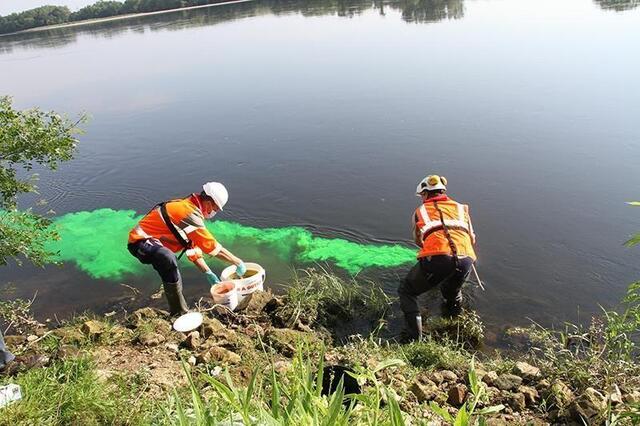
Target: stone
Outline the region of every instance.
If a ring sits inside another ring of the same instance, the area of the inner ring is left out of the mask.
[[[250,324],[243,330],[244,334],[251,338],[255,338],[262,337],[264,334],[264,328],[258,324]]]
[[[237,354],[224,348],[216,346],[213,346],[204,351],[199,354],[197,358],[198,362],[203,363],[209,364],[215,362],[226,364],[237,364],[241,362],[241,357]]]
[[[574,401],[570,408],[570,411],[574,419],[579,421],[583,420],[590,424],[590,420],[605,412],[607,405],[606,397],[601,393],[593,388],[589,387]]]
[[[495,381],[499,378],[497,372],[493,371],[489,371],[483,376],[482,381],[488,385],[490,386],[494,386]]]
[[[623,399],[622,394],[619,388],[616,384],[614,384],[609,387],[608,394],[608,398],[607,398],[611,403],[613,405],[617,405],[622,403]]]
[[[453,372],[449,370],[441,370],[440,373],[442,376],[444,381],[447,382],[455,382],[458,380],[458,376]]]
[[[36,335],[30,335],[26,337],[26,341],[29,343],[31,343],[37,340],[38,338],[38,336]]]
[[[551,386],[551,383],[546,379],[541,379],[536,385],[536,389],[539,391],[544,391],[548,390]]]
[[[510,422],[506,419],[505,420],[505,416],[502,415],[498,417],[490,417],[486,419],[486,425],[489,426],[509,426]]]
[[[177,344],[173,343],[167,343],[163,346],[169,351],[178,353],[179,351],[179,347]]]
[[[79,344],[86,339],[85,335],[76,328],[67,327],[59,328],[53,331],[53,335],[59,338],[62,344]]]
[[[433,371],[429,376],[431,380],[432,381],[437,385],[439,385],[443,383],[444,381],[444,379],[441,373],[437,371]]]
[[[129,324],[135,328],[137,328],[153,319],[158,318],[167,318],[169,313],[156,309],[150,307],[146,307],[137,310],[128,316],[127,320]]]
[[[423,381],[415,381],[409,389],[412,393],[416,396],[418,403],[421,403],[433,400],[437,395],[439,390],[436,384],[430,380],[426,379],[421,380]]]
[[[124,327],[120,325],[114,325],[109,331],[110,337],[115,340],[130,341],[134,338],[134,332],[130,329]]]
[[[291,362],[287,360],[280,360],[273,363],[273,368],[275,372],[279,374],[283,374],[290,370],[292,366]]]
[[[11,348],[15,348],[26,343],[27,343],[27,339],[25,336],[21,335],[8,335],[3,337],[6,345]]]
[[[493,386],[494,386],[501,390],[511,390],[515,389],[520,386],[523,381],[521,377],[511,374],[503,374],[498,376],[496,380],[494,381]]]
[[[518,386],[518,392],[524,395],[525,401],[526,406],[533,406],[538,402],[539,398],[539,394],[536,388],[528,386]]]
[[[197,331],[193,331],[188,334],[184,340],[183,339],[182,345],[190,349],[197,349],[200,345],[201,344],[200,333]]]
[[[488,400],[491,401],[497,400],[500,396],[502,392],[498,389],[494,387],[490,386],[487,385],[486,389],[485,390],[487,397]]]
[[[525,394],[519,393],[511,393],[506,399],[507,405],[517,412],[523,411],[525,409],[526,405]]]
[[[161,334],[153,332],[142,332],[138,337],[138,342],[143,345],[151,347],[156,346],[162,343],[167,339]]]
[[[271,292],[260,291],[256,291],[249,296],[245,298],[240,309],[244,309],[244,312],[249,315],[257,315],[263,312],[266,305],[270,302],[273,297]]]
[[[315,335],[291,329],[279,329],[275,328],[270,330],[266,335],[266,339],[270,346],[274,348],[275,350],[288,357],[293,356],[299,343],[305,341],[311,343],[317,342],[317,338]]]
[[[562,409],[568,407],[570,403],[574,400],[574,395],[570,388],[562,381],[555,381],[551,386],[549,390],[549,395],[550,399],[558,408]]]
[[[188,357],[187,361],[191,366],[195,366],[197,364],[197,360],[195,356],[192,355]]]
[[[541,373],[539,368],[531,365],[525,362],[517,361],[513,369],[513,373],[517,375],[530,382],[540,377]]]
[[[467,387],[463,384],[456,384],[449,389],[447,402],[451,405],[458,407],[464,403],[467,393]]]
[[[209,317],[205,317],[201,326],[202,336],[204,339],[208,339],[212,337],[225,337],[229,331],[218,319]]]
[[[98,338],[105,332],[106,328],[105,324],[99,321],[95,320],[89,320],[85,321],[81,327],[82,332],[88,337],[93,340]]]
[[[79,357],[82,353],[81,349],[73,345],[68,344],[64,344],[59,347],[56,355],[58,359],[62,359],[75,358]]]
[[[480,380],[482,380],[485,375],[487,374],[487,371],[480,367],[476,366],[475,369],[476,377]]]
[[[164,319],[160,318],[155,318],[147,321],[147,327],[151,328],[155,332],[161,334],[165,336],[172,332],[172,324],[168,321]]]
[[[623,397],[623,401],[628,404],[633,404],[640,403],[640,391],[634,390],[631,391],[626,393],[625,393]]]
[[[232,324],[236,321],[237,315],[227,307],[220,305],[215,305],[212,307],[211,314],[213,315],[219,320],[223,323],[228,325]],[[205,322],[207,319],[205,317]]]

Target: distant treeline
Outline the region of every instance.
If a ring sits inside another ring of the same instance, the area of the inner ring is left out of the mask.
[[[82,8],[75,12],[71,12],[67,6],[44,6],[5,16],[0,16],[0,34],[4,34],[37,27],[67,23],[85,20],[109,17],[134,13],[142,13],[186,7],[211,4],[223,2],[225,0],[128,0],[124,2],[104,0]]]

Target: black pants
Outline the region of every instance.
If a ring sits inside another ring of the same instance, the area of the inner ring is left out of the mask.
[[[2,333],[0,330],[0,370],[4,368],[7,364],[15,359],[15,357],[7,348],[3,339]]]
[[[177,259],[174,253],[162,245],[159,241],[152,239],[138,241],[128,245],[128,251],[143,264],[151,264],[160,276],[163,282],[172,283],[180,281],[180,273],[178,267]]]
[[[176,256],[173,252],[165,247],[158,240],[150,239],[138,241],[127,246],[129,252],[143,264],[151,264],[161,277],[165,294],[169,305],[171,315],[177,315],[185,313],[188,309],[182,293],[182,284]]]
[[[411,269],[398,288],[398,292],[401,308],[405,316],[406,326],[409,337],[416,338],[418,333],[416,318],[419,314],[420,310],[418,302],[418,296],[434,288],[439,286],[442,294],[448,307],[453,309],[461,305],[462,299],[461,288],[470,272],[474,260],[468,257],[459,258],[457,270],[452,256],[438,255],[418,259],[418,263]]]

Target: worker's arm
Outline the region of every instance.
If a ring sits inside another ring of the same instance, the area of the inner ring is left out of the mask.
[[[189,234],[190,238],[197,247],[203,252],[237,266],[237,272],[241,277],[247,271],[243,261],[221,245],[206,228],[200,228]],[[195,259],[191,259],[202,272],[206,273],[209,269],[201,256],[197,263]]]
[[[215,256],[220,259],[229,263],[236,265],[243,263],[243,261],[232,253],[227,249],[221,246],[218,252]]]
[[[422,246],[420,231],[417,225],[417,218],[415,214],[414,214],[412,218],[413,234],[413,239],[416,245],[420,247]]]
[[[476,245],[476,237],[471,220],[471,218],[469,212],[469,207],[465,205],[465,208],[467,216],[467,220],[469,229],[469,233],[471,238],[472,245]]]

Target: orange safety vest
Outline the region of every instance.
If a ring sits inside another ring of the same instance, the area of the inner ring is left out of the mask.
[[[182,238],[189,243],[190,248],[187,252],[187,256],[193,261],[200,257],[202,252],[215,255],[220,251],[222,247],[205,226],[204,219],[200,206],[200,202],[195,193],[193,195],[184,199],[168,201],[165,205],[171,222]],[[180,251],[185,247],[177,240],[164,220],[160,211],[160,207],[156,206],[146,215],[140,221],[130,232],[128,242],[133,243],[139,240],[153,238],[158,240],[166,247],[174,252]]]
[[[422,248],[416,257],[420,258],[435,255],[449,255],[453,254],[442,224],[442,218],[453,242],[459,257],[470,257],[476,260],[476,255],[473,247],[475,236],[471,222],[468,206],[457,202],[445,196],[441,196],[430,199],[418,208],[415,213],[416,225],[422,240]],[[443,219],[436,208],[436,203],[442,213]]]

